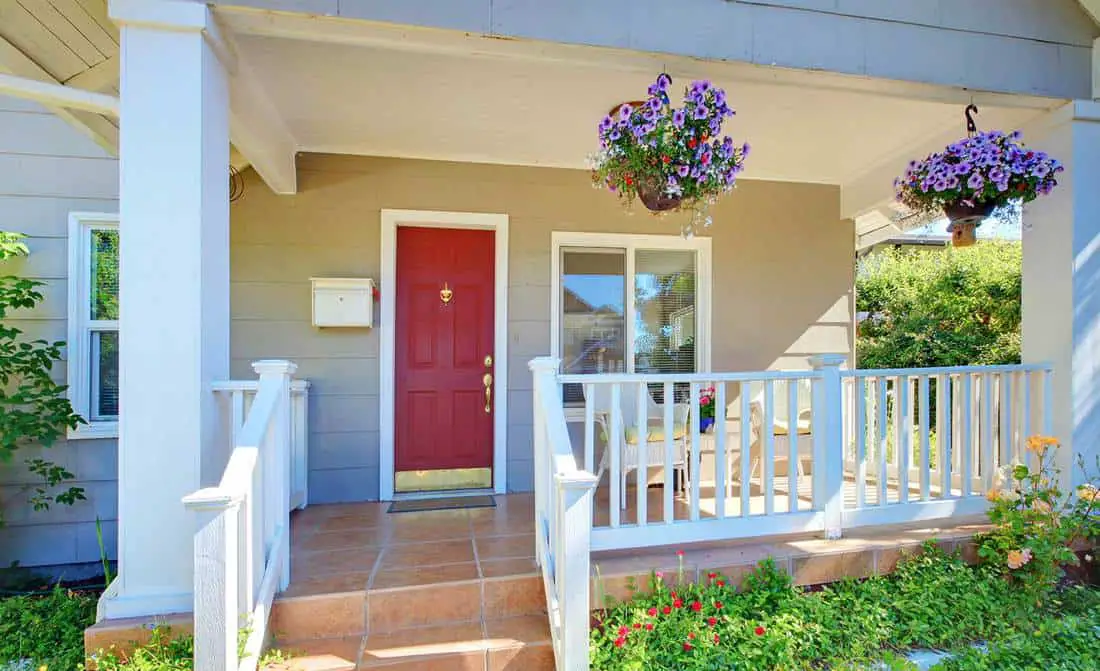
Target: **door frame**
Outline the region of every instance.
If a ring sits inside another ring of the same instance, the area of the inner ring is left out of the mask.
[[[494,345],[493,394],[494,398],[493,437],[493,493],[504,494],[507,490],[507,464],[508,298],[508,249],[509,217],[505,214],[384,209],[381,213],[381,249],[380,300],[380,412],[379,499],[385,500],[447,496],[454,492],[435,492],[411,494],[394,494],[396,382],[395,377],[397,227],[402,226],[454,229],[481,229],[494,231]]]

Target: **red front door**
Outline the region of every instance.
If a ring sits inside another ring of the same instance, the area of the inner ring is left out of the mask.
[[[493,457],[493,400],[487,377],[494,374],[494,232],[486,230],[398,227],[396,259],[395,464],[397,491],[490,486]]]

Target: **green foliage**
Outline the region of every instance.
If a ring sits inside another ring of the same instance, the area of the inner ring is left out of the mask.
[[[1020,351],[1022,247],[1019,243],[987,241],[969,248],[949,249],[939,252],[904,250],[886,250],[872,254],[859,263],[856,277],[857,311],[870,314],[858,327],[857,360],[860,368],[882,368],[1004,364],[1019,363]]]
[[[193,656],[193,639],[190,635],[173,637],[168,628],[154,628],[150,634],[149,642],[145,645],[137,647],[129,653],[121,653],[114,650],[102,651],[93,656],[97,671],[192,671],[194,667]]]
[[[5,322],[11,310],[32,308],[44,299],[38,289],[43,283],[11,275],[0,277],[0,461],[10,462],[18,449],[31,445],[51,446],[70,428],[74,428],[84,421],[74,411],[65,395],[66,387],[51,380],[53,365],[61,360],[62,343],[25,339],[21,330]],[[75,476],[66,469],[39,457],[24,460],[28,470],[39,477],[39,483],[32,488],[29,501],[35,510],[46,509],[54,502],[70,505],[85,498],[82,488],[71,487],[57,493],[55,488]],[[29,254],[20,234],[0,232],[0,262]]]
[[[0,599],[0,666],[26,659],[59,671],[77,669],[84,660],[83,630],[95,622],[96,600],[94,596],[75,593],[56,586],[53,590],[38,594]]]
[[[722,576],[711,572],[703,584],[670,585],[655,573],[648,591],[604,611],[590,633],[592,669],[651,671],[739,669],[769,670],[875,668],[877,662],[898,670],[914,668],[900,654],[910,648],[963,649],[975,641],[1006,641],[1040,621],[1054,622],[1063,612],[1075,616],[1100,602],[1095,590],[1083,590],[1066,600],[1051,599],[1042,608],[989,567],[969,567],[957,556],[949,556],[930,542],[918,553],[904,559],[893,575],[832,584],[814,592],[795,588],[789,576],[768,560],[747,576],[739,593],[729,586]]]
[[[1100,538],[1100,521],[1093,513],[1100,510],[1100,498],[1094,485],[1082,485],[1075,497],[1066,496],[1058,486],[1060,471],[1055,467],[1059,445],[1057,439],[1041,436],[1033,436],[1028,439],[1028,447],[1034,466],[1019,464],[1003,467],[987,497],[991,503],[988,514],[994,528],[976,538],[980,558],[1009,579],[1025,593],[1037,600],[1048,598],[1062,574],[1062,567],[1079,563],[1072,546],[1079,541]]]

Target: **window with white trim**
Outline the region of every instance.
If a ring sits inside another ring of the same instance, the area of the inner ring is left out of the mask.
[[[68,315],[68,333],[67,348],[69,397],[75,411],[88,422],[69,432],[71,438],[117,436],[119,407],[119,230],[117,214],[72,213],[69,222]]]
[[[561,359],[561,372],[569,374],[625,372],[634,373],[688,373],[709,370],[709,323],[710,241],[707,237],[686,240],[678,236],[622,235],[579,233],[555,233],[553,237],[553,267],[555,291],[552,318],[552,353]],[[580,389],[569,384],[563,391],[567,403],[580,403],[583,399]]]

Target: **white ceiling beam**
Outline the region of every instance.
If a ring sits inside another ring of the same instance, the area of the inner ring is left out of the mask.
[[[71,109],[78,109],[118,117],[120,102],[117,97],[69,87],[61,84],[51,83],[4,73],[0,73],[0,92],[20,98],[30,99],[46,105],[53,105]]]
[[[115,54],[82,72],[62,82],[67,86],[97,92],[118,83],[120,72],[120,54]]]
[[[1083,8],[1097,24],[1100,24],[1100,0],[1078,0],[1079,3]]]
[[[230,32],[214,22],[207,31],[208,40],[226,64],[230,74],[230,135],[233,146],[244,159],[241,166],[250,164],[274,193],[291,196],[297,192],[296,158],[298,146],[275,106],[261,86],[258,78],[247,62],[242,58]]]
[[[55,102],[44,104],[52,112],[85,134],[110,153],[117,156],[119,132],[118,127],[106,118],[98,114],[73,110]],[[4,38],[0,36],[0,72],[53,85],[63,86],[58,80]]]

